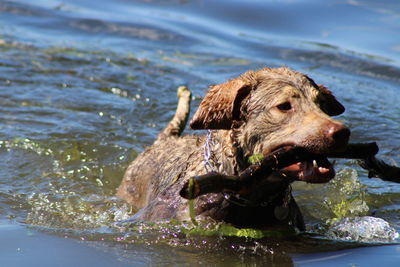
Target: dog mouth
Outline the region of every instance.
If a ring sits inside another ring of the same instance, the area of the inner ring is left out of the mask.
[[[319,157],[309,161],[299,162],[295,163],[284,168],[279,171],[284,174],[292,177],[296,180],[311,183],[325,183],[329,181],[335,177],[335,173],[334,166],[326,157]]]
[[[325,155],[321,154],[315,154],[315,158],[305,161],[297,162],[281,169],[278,171],[285,176],[288,176],[298,181],[303,181],[309,183],[324,183],[328,182],[335,177],[335,172],[334,168],[335,162],[331,163]],[[279,147],[273,150],[275,151],[283,147],[289,148],[294,146],[290,145],[285,145]]]

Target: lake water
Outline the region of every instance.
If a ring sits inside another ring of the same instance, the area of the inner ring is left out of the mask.
[[[400,4],[396,1],[384,1],[250,0],[167,0],[163,1],[105,0],[73,0],[65,1],[38,0],[34,1],[0,1],[0,266],[7,266],[243,266],[269,265],[288,266],[375,266],[381,264],[395,267],[400,261],[399,239],[372,239],[340,240],[331,232],[339,218],[370,215],[384,219],[395,231],[400,231],[400,185],[370,178],[354,162],[341,160],[337,162],[338,178],[326,185],[294,184],[295,195],[304,213],[308,231],[305,235],[256,239],[236,237],[191,235],[184,234],[189,226],[175,223],[121,227],[114,223],[131,217],[132,213],[129,206],[113,196],[126,167],[155,137],[174,113],[176,105],[176,87],[187,84],[194,94],[193,111],[209,85],[222,82],[247,70],[266,66],[275,67],[284,65],[308,74],[317,82],[330,88],[347,109],[340,117],[352,130],[352,142],[379,142],[381,159],[392,164],[400,163]]]

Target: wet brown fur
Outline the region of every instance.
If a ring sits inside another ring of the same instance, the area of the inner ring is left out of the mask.
[[[195,129],[212,129],[210,145],[212,152],[212,156],[209,161],[215,171],[230,175],[236,175],[250,164],[246,161],[250,155],[261,153],[268,153],[280,146],[288,144],[302,146],[315,153],[325,153],[341,149],[347,144],[349,132],[340,122],[329,117],[344,112],[344,108],[326,87],[319,85],[305,75],[287,68],[265,68],[257,71],[250,71],[225,83],[211,87],[199,107],[191,122],[191,127]],[[204,165],[204,152],[205,136],[180,136],[181,129],[165,134],[161,134],[155,143],[138,156],[127,169],[122,182],[118,189],[117,195],[131,204],[138,212],[134,217],[138,220],[150,220],[169,219],[188,220],[187,201],[179,196],[178,192],[188,178],[206,173]],[[304,224],[299,210],[288,189],[292,180],[278,172],[265,179],[251,194],[243,196],[247,201],[238,204],[219,193],[205,195],[196,200],[196,211],[198,215],[228,222],[238,226],[264,227],[273,224],[290,224],[304,230]],[[289,202],[289,215],[284,219],[278,219],[274,214],[276,207],[282,205],[285,201]],[[188,111],[181,116],[180,120],[186,120]]]

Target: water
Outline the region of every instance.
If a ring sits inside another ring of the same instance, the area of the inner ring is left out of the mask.
[[[329,235],[332,225],[352,217],[363,218],[373,215],[386,221],[393,230],[400,231],[400,185],[370,178],[353,161],[337,162],[338,178],[328,185],[295,184],[294,191],[305,216],[309,235],[255,239],[228,237],[188,235],[187,230],[191,226],[172,223],[159,225],[136,225],[126,228],[114,224],[134,214],[128,205],[113,196],[128,163],[149,144],[172,116],[176,105],[175,90],[182,84],[187,84],[194,94],[193,108],[197,106],[207,87],[251,69],[286,65],[308,74],[318,82],[329,87],[346,107],[346,113],[340,117],[352,128],[352,142],[379,142],[380,157],[391,164],[400,163],[400,37],[400,6],[394,1],[244,1],[179,0],[159,1],[62,1],[41,0],[37,1],[0,1],[0,231],[3,247],[0,256],[8,266],[41,265],[50,267],[56,262],[61,266],[96,264],[100,266],[201,265],[307,265],[378,264],[394,265],[399,259],[399,240],[375,240],[341,241]],[[390,246],[375,246],[379,244],[395,244]]]

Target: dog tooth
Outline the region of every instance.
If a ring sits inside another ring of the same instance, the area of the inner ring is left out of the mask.
[[[318,164],[317,164],[316,160],[313,160],[313,164],[314,168],[318,168]]]

